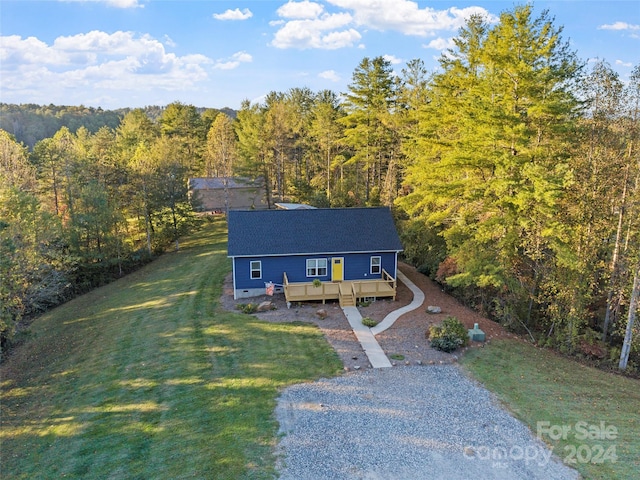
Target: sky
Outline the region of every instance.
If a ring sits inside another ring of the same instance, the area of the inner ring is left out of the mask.
[[[398,74],[411,59],[421,58],[430,72],[438,68],[438,59],[471,14],[483,14],[493,23],[501,13],[525,2],[483,0],[473,1],[451,0],[424,1],[404,0],[233,0],[0,0],[0,102],[90,106],[111,109],[169,104],[176,101],[199,107],[240,109],[242,101],[261,102],[267,93],[305,87],[315,92],[328,89],[338,93],[347,92],[354,71],[364,57],[385,56]],[[563,28],[562,37],[587,65],[599,59],[607,61],[625,82],[635,66],[640,64],[640,0],[542,0],[532,2],[536,16],[547,9],[556,26]]]

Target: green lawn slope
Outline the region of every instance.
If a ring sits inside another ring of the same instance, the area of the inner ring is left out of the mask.
[[[484,349],[473,349],[467,352],[462,360],[464,367],[490,390],[520,419],[529,426],[532,432],[551,447],[556,455],[568,465],[577,469],[585,479],[620,480],[635,480],[640,478],[640,381],[589,367],[545,349],[540,349],[522,341],[504,340],[493,342]]]
[[[111,479],[252,478],[272,478],[275,471],[274,449],[277,436],[277,423],[273,414],[279,390],[288,385],[337,374],[342,368],[339,359],[315,326],[303,324],[273,324],[257,321],[251,316],[219,310],[218,302],[224,278],[231,268],[226,255],[226,228],[223,220],[217,220],[184,242],[181,252],[167,254],[136,273],[67,303],[32,322],[27,340],[0,365],[1,392],[0,475],[5,479],[107,478]]]
[[[252,479],[272,478],[276,474],[274,449],[277,438],[277,424],[273,414],[279,390],[288,385],[340,373],[341,362],[316,327],[305,324],[275,324],[258,321],[251,316],[220,310],[218,303],[223,280],[231,267],[226,255],[226,228],[220,218],[184,241],[181,252],[167,254],[135,273],[51,311],[32,323],[26,339],[0,366],[0,476],[4,479],[104,478],[115,479],[180,479],[185,478]],[[503,341],[465,353],[461,363],[536,433],[542,426],[541,438],[552,446],[555,453],[590,479],[636,479],[640,470],[640,382],[590,368],[523,342]],[[581,426],[597,435],[611,435],[614,427],[615,438],[583,438]],[[568,427],[565,438],[554,439],[551,434]]]

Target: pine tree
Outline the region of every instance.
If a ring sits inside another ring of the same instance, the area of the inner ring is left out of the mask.
[[[496,312],[509,322],[526,323],[539,278],[549,254],[562,249],[564,232],[554,219],[570,176],[566,153],[565,130],[575,117],[577,104],[570,84],[580,66],[546,13],[534,19],[531,6],[524,6],[502,14],[499,23],[492,27],[480,16],[472,16],[455,40],[456,48],[444,54],[440,61],[442,72],[432,76],[429,87],[429,102],[419,110],[419,120],[412,141],[417,147],[410,152],[406,183],[414,190],[400,202],[411,214],[440,229],[446,241],[450,258],[446,281],[453,286],[473,286],[492,291],[498,300]]]

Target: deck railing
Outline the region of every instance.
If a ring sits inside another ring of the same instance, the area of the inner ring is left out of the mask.
[[[367,297],[392,296],[395,300],[396,284],[396,279],[383,269],[382,272],[382,278],[373,280],[360,280],[352,281],[355,293],[355,297],[359,299]]]
[[[339,283],[323,282],[318,286],[316,286],[311,282],[297,282],[293,283],[289,282],[285,272],[283,283],[285,291],[285,295],[288,301],[320,300],[324,301],[330,299],[339,299]]]
[[[322,282],[319,286],[315,286],[312,282],[290,282],[285,272],[283,278],[283,284],[287,301],[295,301],[322,300],[323,304],[326,300],[334,300],[340,298],[340,284],[349,284],[354,300],[370,297],[393,297],[395,300],[396,292],[396,279],[383,269],[381,279],[361,280],[338,282]]]

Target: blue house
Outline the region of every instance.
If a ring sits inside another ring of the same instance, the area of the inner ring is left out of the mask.
[[[288,301],[339,299],[342,305],[354,304],[359,297],[395,297],[398,254],[403,249],[389,208],[378,208],[358,208],[230,211],[228,217],[228,256],[232,259],[234,298],[246,298],[265,294],[265,285],[274,284],[276,292],[284,292]]]

